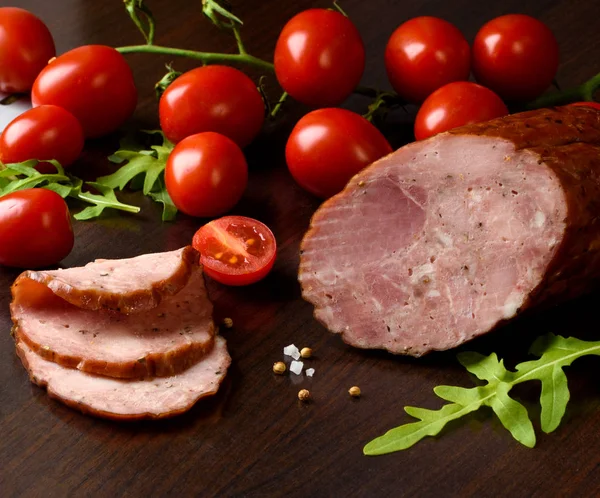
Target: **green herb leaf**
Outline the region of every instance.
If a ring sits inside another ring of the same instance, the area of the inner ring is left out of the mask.
[[[590,355],[600,356],[600,342],[590,342],[548,334],[535,341],[530,350],[538,359],[517,364],[514,372],[506,369],[495,353],[487,356],[471,352],[460,353],[457,358],[467,370],[487,384],[471,389],[454,386],[439,386],[434,389],[435,394],[442,399],[450,402],[437,411],[406,406],[405,411],[419,421],[403,425],[391,430],[367,444],[363,450],[366,455],[379,455],[409,448],[424,437],[437,435],[449,421],[457,419],[484,406],[490,406],[503,425],[517,441],[528,447],[533,447],[536,442],[535,432],[525,406],[509,396],[510,390],[517,384],[531,380],[538,380],[543,384],[540,399],[541,409],[541,425],[544,432],[549,433],[557,428],[564,415],[569,398],[567,379],[562,367],[569,366],[577,358]]]
[[[177,209],[169,195],[166,189],[163,176],[161,175],[157,182],[158,189],[157,187],[154,191],[149,193],[150,197],[157,202],[162,203],[163,205],[162,221],[171,221],[176,217]]]
[[[174,147],[166,138],[160,130],[143,131],[149,135],[157,135],[161,141],[161,145],[152,145],[146,150],[128,140],[127,144],[122,140],[121,148],[108,158],[111,162],[123,164],[118,170],[111,174],[97,179],[96,184],[112,189],[122,190],[128,186],[135,190],[141,188],[144,194],[163,204],[163,221],[173,220],[177,210],[165,189],[163,174],[167,160]],[[124,149],[125,144],[130,148]]]
[[[86,220],[100,216],[106,207],[134,213],[138,213],[140,209],[139,207],[121,203],[116,197],[113,189],[95,182],[86,182],[87,185],[97,190],[100,194],[94,194],[90,192],[86,192],[82,191],[83,184],[80,179],[76,182],[71,195],[76,198],[87,202],[94,205],[86,208],[74,216],[76,220]]]

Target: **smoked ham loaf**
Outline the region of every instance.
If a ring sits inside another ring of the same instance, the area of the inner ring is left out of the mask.
[[[436,350],[447,350],[488,332],[530,307],[567,300],[589,291],[600,276],[600,111],[586,107],[564,107],[531,111],[460,128],[404,147],[358,173],[341,193],[328,200],[316,212],[302,244],[299,277],[304,298],[314,305],[316,318],[351,345],[417,356]]]

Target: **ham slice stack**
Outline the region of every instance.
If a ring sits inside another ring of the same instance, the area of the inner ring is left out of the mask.
[[[176,251],[146,255],[124,260],[98,260],[83,267],[51,271],[26,271],[19,276],[12,287],[13,300],[11,310],[17,352],[34,383],[47,388],[49,395],[83,412],[112,419],[136,419],[169,417],[189,410],[200,398],[216,393],[231,361],[223,338],[216,336],[212,315],[212,305],[208,298],[196,251],[189,246]]]

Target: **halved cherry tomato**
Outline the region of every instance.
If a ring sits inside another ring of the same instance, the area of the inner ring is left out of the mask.
[[[194,69],[178,77],[164,92],[159,102],[159,114],[161,127],[166,136],[171,142],[176,143],[191,135],[203,132],[216,132],[226,136],[242,147],[248,145],[260,131],[264,120],[265,106],[262,98],[254,82],[240,70],[226,66],[213,65]]]
[[[600,110],[600,103],[596,102],[592,102],[582,101],[583,102],[579,102],[568,104],[572,106],[577,106],[590,107],[595,109]]]
[[[288,139],[285,152],[288,169],[299,185],[308,191],[322,198],[327,198],[341,191],[352,177],[371,163],[392,152],[392,148],[379,130],[362,116],[348,110],[336,108],[327,108],[313,111],[301,118],[293,129]]]
[[[59,162],[65,168],[71,165],[80,155],[84,145],[84,137],[82,127],[76,118],[69,112],[61,107],[50,105],[44,105],[29,110],[14,119],[5,129],[0,136],[0,160],[5,164],[22,162],[31,159],[48,160],[53,159]],[[52,173],[57,170],[49,163],[40,162],[36,167],[41,173]]]
[[[69,211],[66,203],[57,193],[43,188],[35,188],[14,192],[0,197],[0,265],[23,268],[38,268],[56,264],[68,255],[73,248],[74,240]]]
[[[187,137],[176,145],[168,158],[165,170],[165,179],[167,191],[177,208],[190,216],[203,217],[219,216],[233,208],[241,198],[246,188],[248,179],[248,167],[243,153],[236,143],[224,135],[212,132],[204,132]]]
[[[476,35],[473,45],[473,72],[478,82],[494,91],[504,99],[525,101],[535,98],[551,85],[559,65],[559,49],[558,44],[551,30],[542,22],[532,17],[521,14],[511,14],[498,17],[485,24]]]
[[[315,107],[327,107],[339,105],[351,94],[360,81],[365,65],[365,49],[359,32],[352,22],[339,12],[326,9],[309,9],[294,16],[284,27],[277,41],[274,56],[274,63],[277,79],[284,90],[295,99],[307,105]]]
[[[44,23],[33,14],[24,9],[12,7],[1,7],[0,12],[0,92],[11,93],[20,93],[29,91],[38,75],[51,58],[55,56],[55,45],[50,32]]]
[[[413,102],[421,102],[434,91],[446,84],[455,81],[468,80],[470,69],[470,49],[468,43],[458,28],[443,19],[427,16],[410,19],[398,27],[388,41],[385,52],[385,64],[388,76],[394,90],[402,97]]]
[[[265,277],[272,269],[276,256],[276,243],[274,235],[266,225],[254,219],[241,216],[226,216],[210,222],[199,229],[193,237],[193,247],[201,253],[200,261],[204,267],[204,272],[210,277],[217,281],[226,285],[239,286],[255,283]]]
[[[137,103],[137,91],[134,83],[132,71],[123,56],[113,48],[101,45],[90,45],[76,48],[58,57],[46,66],[35,81],[32,91],[32,102],[34,106],[49,104],[65,108],[77,118],[83,127],[86,137],[98,137],[114,131],[128,119],[134,111]]]
[[[431,94],[423,103],[417,114],[414,127],[415,138],[421,140],[442,132],[464,125],[485,121],[508,114],[508,109],[500,97],[487,88],[472,82],[453,82],[442,87]]]

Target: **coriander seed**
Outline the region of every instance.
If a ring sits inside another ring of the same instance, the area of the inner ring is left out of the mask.
[[[225,328],[232,328],[233,326],[233,320],[230,318],[224,318],[223,320],[223,324]]]
[[[353,397],[357,398],[361,396],[361,389],[357,386],[352,386],[348,391],[349,395]]]
[[[284,362],[280,361],[273,364],[273,372],[278,375],[280,375],[284,374],[286,370],[286,366]]]
[[[300,352],[300,356],[303,358],[310,358],[312,355],[312,349],[308,347],[303,347]]]
[[[310,398],[310,393],[307,389],[303,389],[298,392],[298,399],[303,402],[305,402],[309,400]]]

